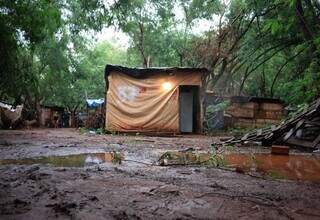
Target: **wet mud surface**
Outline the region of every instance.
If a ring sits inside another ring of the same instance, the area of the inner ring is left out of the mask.
[[[308,181],[267,178],[244,173],[195,165],[190,166],[156,166],[157,160],[165,152],[169,150],[180,150],[191,147],[197,150],[206,151],[214,138],[201,136],[171,137],[120,136],[80,134],[77,130],[67,129],[47,129],[43,130],[11,131],[0,131],[0,200],[0,219],[237,219],[320,219],[320,183]],[[313,155],[304,155],[313,162],[298,162],[291,156],[290,162],[287,169],[293,169],[300,173],[305,163],[313,163],[318,167],[318,160],[314,160]],[[241,152],[267,153],[269,149],[244,148],[246,149],[233,149],[233,152]],[[112,163],[113,156],[111,152],[117,152],[124,157],[121,163]],[[233,165],[240,159],[233,159]],[[260,167],[268,166],[261,162]],[[243,157],[240,161],[247,161]]]

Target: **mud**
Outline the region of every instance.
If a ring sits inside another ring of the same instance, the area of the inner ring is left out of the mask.
[[[289,180],[277,180],[249,175],[231,171],[199,166],[178,166],[162,167],[154,165],[165,151],[172,150],[182,150],[191,147],[197,150],[206,151],[214,138],[201,136],[190,136],[169,138],[161,137],[124,136],[81,134],[77,131],[70,129],[51,129],[46,130],[8,131],[0,131],[0,160],[16,160],[28,158],[35,158],[115,152],[119,152],[125,158],[121,164],[115,164],[111,162],[73,167],[51,165],[47,163],[26,164],[22,165],[14,164],[0,164],[0,219],[237,219],[320,219],[319,205],[320,185],[309,181]],[[247,148],[237,149],[232,152],[240,152],[267,153],[268,149]]]

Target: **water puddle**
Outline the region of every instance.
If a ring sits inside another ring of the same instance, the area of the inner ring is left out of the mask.
[[[225,154],[224,157],[227,166],[240,169],[245,172],[254,171],[258,172],[275,179],[303,180],[308,181],[320,183],[320,157],[309,155],[288,155],[290,156],[283,155],[265,154],[261,153],[253,154],[233,154]]]
[[[107,163],[120,164],[124,157],[120,153],[114,152],[107,152],[105,153],[80,154],[74,155],[60,156],[38,157],[33,158],[17,159],[6,159],[0,160],[0,165],[27,165],[38,164],[51,165],[57,167],[81,167],[90,166],[98,164]]]
[[[221,166],[235,169],[240,172],[246,173],[251,172],[257,172],[266,177],[269,177],[275,179],[284,179],[308,181],[320,183],[320,157],[313,155],[278,155],[263,153],[248,154],[234,153],[226,153],[222,155],[211,155],[207,153],[187,152],[168,151],[160,157],[158,163],[161,165],[206,165]],[[123,154],[116,152],[108,152],[104,153],[79,154],[75,155],[59,156],[40,157],[20,159],[6,159],[0,160],[0,165],[28,165],[37,164],[50,165],[56,167],[83,167],[106,163],[120,164],[123,160],[125,162]]]
[[[284,179],[308,181],[320,183],[320,157],[312,155],[278,155],[263,153],[248,154],[234,153],[226,153],[222,155],[217,155],[213,156],[207,153],[183,152],[167,152],[161,156],[159,161],[160,165],[192,165],[196,164],[201,165],[212,165],[217,166],[217,165],[230,168],[235,168],[237,171],[245,173],[252,172],[258,172],[264,176],[273,178],[274,179]]]

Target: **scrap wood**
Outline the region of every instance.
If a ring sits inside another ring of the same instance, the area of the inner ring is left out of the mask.
[[[320,133],[317,138],[312,142],[312,147],[315,148],[320,142]]]
[[[289,155],[289,148],[288,146],[272,145],[271,152],[272,154],[285,155]]]
[[[247,141],[260,142],[264,145],[270,146],[273,144],[278,144],[299,146],[303,147],[314,148],[319,147],[320,141],[320,98],[310,104],[309,107],[295,115],[295,116],[281,123],[277,126],[274,125],[269,128],[265,128],[252,131],[246,134],[240,138],[232,138],[226,141],[222,141],[222,144],[242,144]],[[304,134],[308,137],[300,137],[296,134],[299,131]],[[312,134],[315,133],[315,136]]]

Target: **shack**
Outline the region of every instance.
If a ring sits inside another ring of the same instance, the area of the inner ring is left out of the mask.
[[[234,96],[230,98],[230,105],[225,111],[225,116],[229,117],[225,119],[227,126],[246,127],[259,127],[263,126],[267,124],[276,124],[280,123],[283,118],[285,117],[285,113],[284,104],[281,100],[277,99],[270,98],[256,97],[252,97]]]
[[[86,115],[85,126],[88,128],[99,128],[103,127],[104,116],[105,102],[103,98],[98,98],[100,99],[86,99]]]
[[[13,105],[3,102],[0,101],[0,128],[6,128],[15,127],[15,126],[19,121],[20,120],[22,115],[23,105],[18,105],[14,107]]]
[[[230,127],[234,127],[251,128],[264,126],[268,124],[276,124],[280,123],[282,119],[286,116],[286,112],[284,104],[281,100],[277,99],[269,98],[258,97],[244,96],[232,96],[228,97],[218,96],[213,93],[208,93],[207,91],[205,100],[206,108],[206,119],[205,124],[207,129],[220,129]]]
[[[177,133],[198,133],[202,132],[203,111],[202,110],[202,99],[204,92],[202,85],[208,69],[202,68],[169,67],[167,68],[129,68],[120,66],[106,65],[105,71],[106,89],[106,113],[105,128],[110,131],[131,132],[154,132]]]
[[[67,113],[65,112],[65,108],[57,106],[40,105],[40,125],[46,127],[56,127],[54,128],[61,127],[68,127],[69,121],[68,123],[69,118]]]

